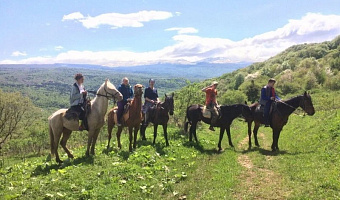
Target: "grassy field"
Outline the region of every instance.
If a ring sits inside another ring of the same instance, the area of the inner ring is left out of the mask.
[[[340,129],[339,125],[340,117],[339,111],[335,109],[321,110],[322,106],[316,103],[317,113],[313,116],[292,115],[279,140],[280,153],[270,153],[271,137],[271,129],[261,127],[259,136],[260,148],[254,147],[248,151],[248,141],[246,133],[246,124],[237,119],[232,126],[232,138],[236,148],[228,148],[226,136],[222,144],[225,149],[223,153],[217,153],[218,132],[210,132],[205,124],[198,130],[199,144],[189,143],[187,137],[177,128],[170,128],[170,147],[165,147],[165,143],[160,130],[156,146],[152,146],[150,142],[152,138],[151,128],[147,131],[148,142],[139,142],[137,150],[132,153],[128,152],[127,135],[123,135],[123,150],[117,150],[115,141],[111,144],[112,148],[106,151],[106,133],[102,133],[95,156],[87,158],[83,156],[85,151],[83,147],[72,149],[76,158],[69,161],[63,153],[65,163],[60,167],[53,161],[46,161],[47,156],[25,158],[25,160],[14,158],[3,158],[2,166],[0,171],[1,177],[0,195],[1,199],[335,199],[340,198]],[[85,133],[73,133],[78,136],[82,134],[86,138]]]

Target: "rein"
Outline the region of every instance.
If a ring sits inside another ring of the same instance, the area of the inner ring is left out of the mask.
[[[112,98],[113,98],[114,102],[115,102],[116,97],[114,96],[119,93],[117,91],[113,94],[107,91],[106,88],[107,87],[105,84],[104,89],[104,90],[106,94],[105,95],[101,94],[100,95],[97,91],[96,95],[102,97],[106,97],[107,99]]]

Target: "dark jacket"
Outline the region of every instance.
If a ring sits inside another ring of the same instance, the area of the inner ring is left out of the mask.
[[[266,105],[268,101],[271,101],[271,97],[275,96],[276,99],[280,100],[280,99],[277,95],[275,91],[275,89],[265,86],[261,89],[261,94],[259,102],[262,105]],[[273,94],[273,90],[274,92],[276,94]]]
[[[123,101],[127,101],[127,99],[132,98],[133,98],[134,94],[133,96],[133,91],[131,86],[129,85],[125,86],[127,85],[122,84],[118,87],[118,91],[122,94],[123,98]]]

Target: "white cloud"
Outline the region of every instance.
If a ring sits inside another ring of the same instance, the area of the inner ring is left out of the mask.
[[[27,53],[25,52],[15,51],[10,55],[15,57],[22,56],[27,56]]]
[[[82,19],[85,17],[79,12],[75,12],[67,15],[64,15],[62,21],[71,20],[77,20]]]
[[[97,28],[102,25],[106,25],[111,26],[112,29],[126,27],[142,27],[144,26],[143,22],[147,22],[155,20],[164,20],[173,17],[173,15],[171,12],[161,11],[140,11],[136,13],[123,14],[119,13],[109,13],[103,14],[93,17],[89,16],[85,17],[79,12],[72,13],[68,15],[64,15],[62,21],[69,20],[73,20],[81,22],[83,26],[89,29],[92,28]]]
[[[174,44],[155,51],[143,52],[121,51],[71,51],[63,52],[54,57],[35,57],[16,61],[14,60],[8,60],[0,61],[0,63],[21,63],[25,64],[40,63],[59,63],[94,64],[110,66],[129,66],[162,63],[187,64],[193,64],[199,62],[224,63],[233,62],[254,62],[263,61],[291,46],[296,44],[320,42],[333,39],[340,34],[340,15],[324,15],[316,13],[308,13],[300,19],[289,20],[286,25],[273,31],[268,32],[238,41],[234,41],[223,38],[208,38],[195,35],[179,34],[172,37]],[[184,29],[177,28],[173,28],[173,30],[179,31]]]
[[[60,46],[55,46],[55,50],[58,51],[62,50],[64,47]]]
[[[182,27],[175,27],[171,28],[165,29],[165,31],[177,31],[178,34],[185,34],[194,33],[198,33],[198,30],[192,27],[180,28]]]

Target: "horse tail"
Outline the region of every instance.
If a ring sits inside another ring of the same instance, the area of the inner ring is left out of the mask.
[[[49,134],[50,138],[51,156],[54,155],[54,136],[52,128],[50,122],[49,123]]]

